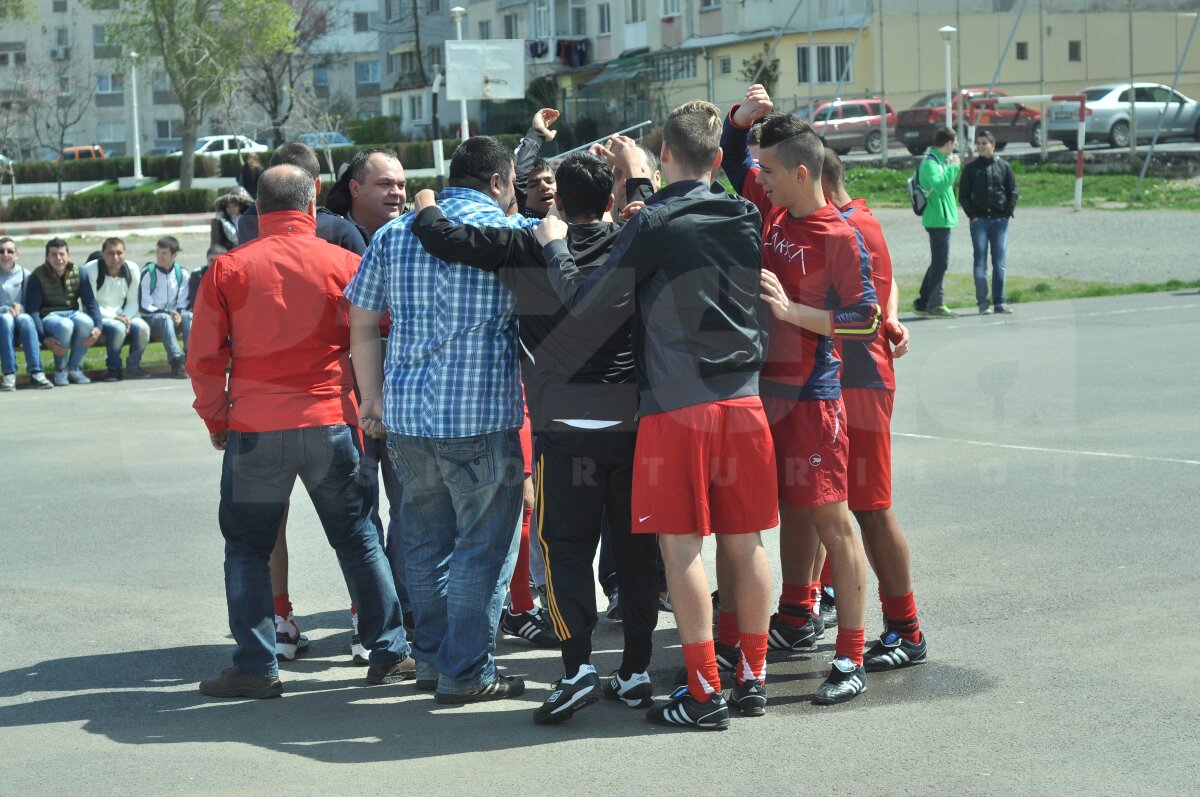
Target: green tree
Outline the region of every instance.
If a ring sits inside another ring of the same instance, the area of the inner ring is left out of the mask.
[[[242,86],[241,59],[289,51],[294,47],[295,31],[294,10],[285,0],[123,0],[109,28],[125,48],[160,60],[183,112],[181,132],[183,158],[180,170],[180,188],[190,189],[194,173],[194,149],[200,126],[206,117]]]
[[[748,83],[761,83],[770,95],[774,95],[779,78],[779,59],[774,56],[770,45],[764,44],[761,52],[743,60],[743,66],[739,76]]]
[[[0,21],[13,20],[13,21],[33,18],[36,14],[37,10],[37,3],[33,0],[0,0]]]

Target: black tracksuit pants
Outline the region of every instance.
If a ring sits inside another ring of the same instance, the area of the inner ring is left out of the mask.
[[[566,675],[571,678],[582,664],[590,663],[592,633],[597,620],[593,565],[601,532],[601,522],[607,513],[617,574],[625,644],[620,672],[623,677],[648,670],[651,652],[651,637],[658,618],[657,537],[652,534],[631,534],[631,492],[636,431],[585,430],[554,422],[535,437],[536,514],[539,539],[545,559],[551,626],[560,640]]]

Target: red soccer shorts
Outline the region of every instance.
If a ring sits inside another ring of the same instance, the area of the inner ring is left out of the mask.
[[[774,473],[774,448],[760,399],[756,396],[705,403],[645,416],[639,422],[633,476],[632,509],[633,533],[682,534],[733,534],[758,532],[772,528],[778,524],[778,501]]]
[[[888,509],[891,505],[891,446],[890,425],[895,391],[864,388],[852,388],[842,390],[847,416],[847,429],[849,436],[849,508],[854,511]]]
[[[847,467],[849,448],[845,419],[846,415],[842,399],[830,400],[795,400],[766,396],[764,403],[775,447],[779,499],[785,505],[792,508],[809,508],[848,500]]]

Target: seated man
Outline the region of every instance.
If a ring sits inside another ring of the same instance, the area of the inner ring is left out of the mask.
[[[180,250],[179,241],[173,236],[168,235],[159,239],[156,245],[155,265],[142,268],[140,292],[140,310],[153,335],[161,340],[166,350],[172,378],[185,379],[184,363],[192,321],[192,312],[188,310],[189,272],[178,264],[175,257]],[[178,333],[184,343],[182,350],[176,338]]]
[[[26,289],[26,310],[34,320],[39,340],[53,353],[55,362],[54,385],[87,384],[91,381],[83,372],[82,368],[87,349],[99,341],[101,330],[94,323],[89,313],[80,310],[79,305],[83,283],[79,271],[70,260],[68,243],[58,237],[46,242],[46,262],[33,271]]]
[[[102,246],[102,259],[89,261],[83,268],[84,294],[90,293],[93,301],[85,301],[85,306],[91,306],[92,320],[102,332],[107,350],[105,382],[115,382],[124,378],[121,350],[126,340],[130,340],[129,371],[131,377],[142,378],[151,376],[140,364],[143,353],[149,341],[150,331],[148,324],[138,314],[139,269],[136,263],[125,259],[125,245],[121,239],[113,237],[105,240]]]
[[[25,353],[26,365],[31,383],[38,388],[46,389],[54,387],[43,373],[37,329],[32,317],[25,310],[26,294],[30,273],[17,263],[17,244],[11,237],[0,237],[0,361],[2,365],[3,379],[0,390],[6,392],[15,390],[17,365],[15,353],[15,343],[19,341]]]
[[[218,245],[210,245],[206,253],[206,265],[191,273],[189,280],[188,295],[188,311],[193,312],[199,291],[199,287],[204,276],[212,265],[216,258],[227,251],[225,247]]]

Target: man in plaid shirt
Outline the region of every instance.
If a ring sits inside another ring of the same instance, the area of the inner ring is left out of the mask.
[[[491,654],[505,589],[513,570],[519,537],[515,533],[522,505],[523,459],[518,438],[524,415],[517,351],[517,328],[512,295],[492,273],[438,260],[425,252],[411,230],[411,211],[382,227],[372,239],[355,278],[345,290],[351,306],[352,354],[362,398],[360,409],[363,432],[376,436],[387,433],[389,452],[405,490],[401,511],[408,585],[416,629],[413,642],[418,688],[435,690],[438,703],[456,704],[518,696],[525,689],[522,680],[499,675]],[[514,200],[513,153],[496,139],[475,136],[462,143],[452,157],[449,185],[437,202],[448,219],[478,226],[530,227],[538,220],[504,214]],[[391,330],[383,374],[378,327],[385,311],[391,312]]]

